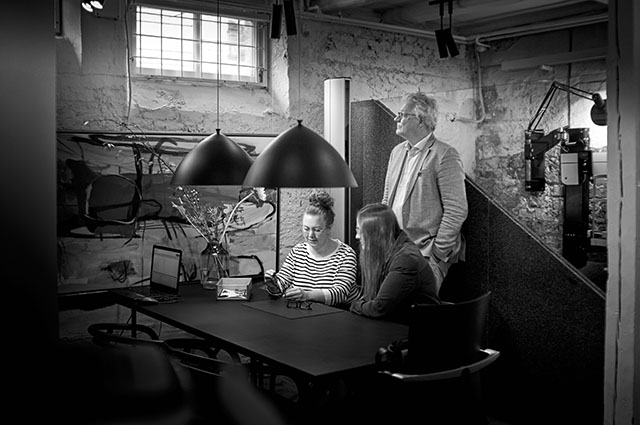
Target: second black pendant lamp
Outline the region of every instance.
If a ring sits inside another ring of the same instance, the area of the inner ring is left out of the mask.
[[[280,188],[301,188],[358,187],[357,182],[349,166],[336,149],[325,139],[302,124],[302,120],[298,120],[298,124],[277,136],[258,156],[249,170],[244,181],[244,186]],[[293,11],[293,2],[289,2],[289,9],[287,27],[296,28],[295,15]],[[298,39],[298,54],[300,59],[302,53],[300,39]],[[298,73],[298,84],[300,84],[301,69],[299,60]],[[298,92],[298,104],[300,104],[300,86]],[[287,4],[285,0],[285,12]]]
[[[180,163],[173,175],[171,185],[242,185],[247,172],[253,163],[252,159],[242,147],[220,132],[220,128],[216,128],[216,133],[207,137],[200,142],[185,157]],[[219,97],[221,50],[220,46],[221,22],[219,11],[219,0],[218,3],[217,19],[218,23],[218,60],[217,83],[217,123],[219,127]]]
[[[327,141],[316,133],[302,125],[302,121],[298,119],[298,125],[287,130],[275,138],[256,159],[248,172],[244,181],[245,186],[293,188],[310,187],[358,187],[357,182],[348,165],[334,147]]]

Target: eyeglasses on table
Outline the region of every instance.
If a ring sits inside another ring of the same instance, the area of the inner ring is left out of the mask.
[[[308,310],[312,310],[312,306],[313,302],[308,300],[287,300],[286,303],[286,307],[288,308],[295,309]]]

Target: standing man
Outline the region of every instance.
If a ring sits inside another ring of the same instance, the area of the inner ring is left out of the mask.
[[[428,259],[433,271],[438,292],[451,264],[464,259],[465,243],[461,233],[461,227],[467,216],[468,210],[465,187],[465,174],[459,153],[455,148],[437,139],[433,134],[437,124],[438,109],[436,100],[421,92],[408,94],[400,111],[395,118],[396,134],[406,139],[392,149],[389,159],[382,202],[392,207],[401,227],[418,246],[423,255]]]

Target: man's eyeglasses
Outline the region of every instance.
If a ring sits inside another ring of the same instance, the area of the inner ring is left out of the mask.
[[[306,300],[298,301],[300,300],[287,300],[286,307],[288,308],[306,310],[311,310],[312,308],[312,301]]]
[[[401,120],[405,118],[406,117],[414,117],[419,118],[418,115],[405,112],[401,111],[400,111],[396,113],[396,119],[400,119]]]

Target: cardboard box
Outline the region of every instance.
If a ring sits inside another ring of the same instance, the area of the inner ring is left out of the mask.
[[[217,286],[217,300],[241,300],[246,301],[251,298],[252,286],[252,279],[249,277],[224,277],[219,280]]]

